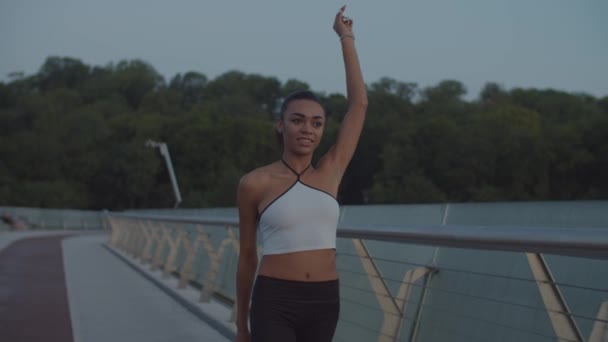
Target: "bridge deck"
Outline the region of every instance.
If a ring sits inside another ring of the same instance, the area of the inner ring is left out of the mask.
[[[0,341],[63,341],[67,342],[136,341],[228,341],[225,337],[206,324],[102,246],[109,239],[107,234],[92,234],[69,236],[64,234],[43,236],[17,236],[11,233],[2,233],[0,237]],[[22,239],[9,243],[18,238]]]

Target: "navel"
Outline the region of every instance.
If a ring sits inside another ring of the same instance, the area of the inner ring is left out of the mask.
[[[310,274],[311,273],[307,272],[305,274],[306,279],[309,279],[310,278]]]

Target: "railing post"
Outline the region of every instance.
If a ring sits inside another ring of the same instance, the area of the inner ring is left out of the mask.
[[[209,259],[209,269],[206,274],[203,281],[200,298],[198,299],[202,302],[209,302],[210,300],[213,289],[210,289],[214,280],[215,276],[214,265],[216,257],[215,256],[214,249],[210,242],[207,234],[203,232],[200,233],[201,242],[203,245],[203,247],[206,252]]]
[[[125,220],[125,224],[127,228],[128,236],[126,243],[125,249],[130,255],[135,256],[134,246],[134,242],[136,238],[137,234],[136,230],[137,226],[131,221],[133,220]]]
[[[152,252],[155,240],[155,229],[157,228],[152,227],[151,222],[146,222],[145,224],[143,223],[140,225],[145,241],[143,250],[140,259],[142,263],[151,262]]]
[[[401,327],[402,320],[406,312],[407,304],[413,284],[433,270],[427,267],[417,268],[406,272],[396,297],[392,295],[379,270],[364,243],[361,239],[353,239],[353,244],[357,253],[358,254],[371,285],[384,314],[383,324],[378,339],[379,342],[392,342],[398,340]]]
[[[161,223],[159,229],[157,230],[158,234],[158,242],[156,248],[155,253],[151,267],[152,270],[156,270],[162,268],[162,253],[164,249],[165,243],[168,237],[166,236],[169,234],[169,230]]]
[[[126,251],[127,248],[128,230],[126,226],[126,220],[122,219],[117,221],[117,225],[120,227],[121,235],[120,233],[120,238],[118,242],[118,245],[121,250]]]
[[[137,235],[136,238],[135,244],[134,257],[141,260],[143,253],[144,249],[145,241],[144,229],[143,228],[140,220],[136,220],[134,230],[135,230]]]
[[[589,338],[589,342],[604,342],[608,341],[608,301],[604,301],[600,307],[591,333]]]
[[[129,229],[128,227],[129,234],[128,245],[127,247],[128,253],[135,257],[137,256],[137,252],[138,232],[138,227],[137,222],[133,222],[129,221]]]
[[[240,246],[239,239],[237,239],[235,234],[231,227],[228,227],[228,229],[227,233],[233,244],[234,251],[235,253],[234,254],[237,258],[237,264],[238,262],[238,258],[240,254]],[[235,299],[232,309],[229,321],[232,322],[236,322],[237,314],[237,303]],[[261,248],[257,247],[258,260],[262,259],[261,258]]]
[[[231,228],[229,227],[225,229],[228,237],[223,240],[218,247],[217,252],[213,247],[209,238],[206,234],[202,236],[202,241],[208,256],[209,256],[209,270],[208,270],[203,283],[203,288],[200,299],[203,302],[207,302],[211,300],[211,297],[215,291],[217,274],[220,268],[225,249],[227,245],[234,244],[235,240],[234,236],[231,232]]]
[[[120,232],[119,236],[119,240],[117,241],[118,247],[119,248],[124,251],[126,250],[126,240],[128,236],[128,230],[126,226],[125,225],[125,221],[127,220],[121,219],[120,219],[116,221],[116,226],[118,227]]]
[[[583,341],[582,336],[574,319],[571,314],[566,302],[555,282],[548,266],[541,253],[526,253],[527,258],[551,322],[552,323],[555,334],[561,338],[577,341]]]
[[[194,263],[198,247],[202,239],[204,232],[203,228],[199,226],[196,227],[197,234],[194,242],[192,242],[187,238],[184,245],[187,252],[186,259],[183,265],[180,280],[178,286],[179,289],[185,288],[194,275]]]
[[[130,230],[127,223],[127,220],[121,220],[120,223],[124,232],[124,234],[121,240],[120,245],[122,250],[126,252],[128,252],[128,244],[130,237]]]
[[[118,242],[120,237],[121,231],[117,228],[119,227],[114,227],[112,223],[115,219],[108,216],[107,217],[106,215],[104,220],[106,220],[110,226],[110,245],[115,246],[113,247],[118,247]]]
[[[210,260],[210,264],[209,269],[205,277],[200,299],[203,302],[209,302],[217,286],[216,281],[217,275],[221,265],[221,262],[223,258],[226,246],[231,245],[237,249],[238,249],[238,242],[234,236],[231,227],[227,227],[226,230],[228,237],[223,240],[218,247],[217,252],[213,247],[210,240],[206,234],[202,236],[202,241]]]
[[[168,237],[168,241],[170,248],[169,254],[165,263],[163,274],[163,278],[168,278],[172,272],[177,269],[176,262],[178,251],[182,240],[181,237],[184,233],[184,229],[181,227],[177,228],[177,233],[174,239]]]
[[[434,272],[428,273],[425,277],[425,279],[423,283],[423,287],[421,297],[416,310],[415,316],[413,322],[413,327],[411,328],[409,340],[407,341],[412,342],[416,341],[418,334],[420,324],[420,320],[422,316],[423,308],[424,307],[427,294],[427,290],[430,283],[434,274],[438,272],[438,269],[434,268]]]
[[[423,311],[423,307],[425,303],[427,295],[427,288],[430,283],[434,273],[438,272],[436,265],[437,258],[439,253],[440,247],[435,246],[431,262],[432,267],[435,271],[435,272],[428,274],[425,279],[424,284],[422,295],[416,311],[416,315],[414,319],[414,325],[411,331],[409,341],[413,342],[416,340],[419,329],[420,324],[420,320],[422,316]],[[441,225],[443,226],[447,225],[450,209],[450,204],[446,203],[443,210],[441,221]]]

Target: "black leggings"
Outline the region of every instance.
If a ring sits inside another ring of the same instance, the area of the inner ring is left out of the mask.
[[[256,280],[253,290],[250,314],[250,322],[252,342],[328,342],[332,341],[336,327],[340,310],[339,291],[339,280],[334,280],[318,282],[307,282],[278,279],[259,275]]]

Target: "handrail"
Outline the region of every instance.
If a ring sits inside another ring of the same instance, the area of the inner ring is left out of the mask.
[[[579,227],[573,228],[534,226],[490,226],[456,225],[406,225],[400,226],[378,225],[374,226],[366,225],[339,225],[337,233],[338,238],[351,238],[436,246],[475,249],[557,254],[562,255],[603,259],[608,259],[608,228],[599,228]],[[106,212],[107,215],[114,217],[182,223],[238,226],[238,219],[221,217],[197,217]]]
[[[118,213],[110,212],[106,212],[105,211],[106,215],[121,218],[125,218],[147,220],[153,220],[169,222],[182,223],[199,224],[222,225],[230,225],[234,226],[238,225],[239,220],[235,218],[215,217],[181,216],[146,214]]]

